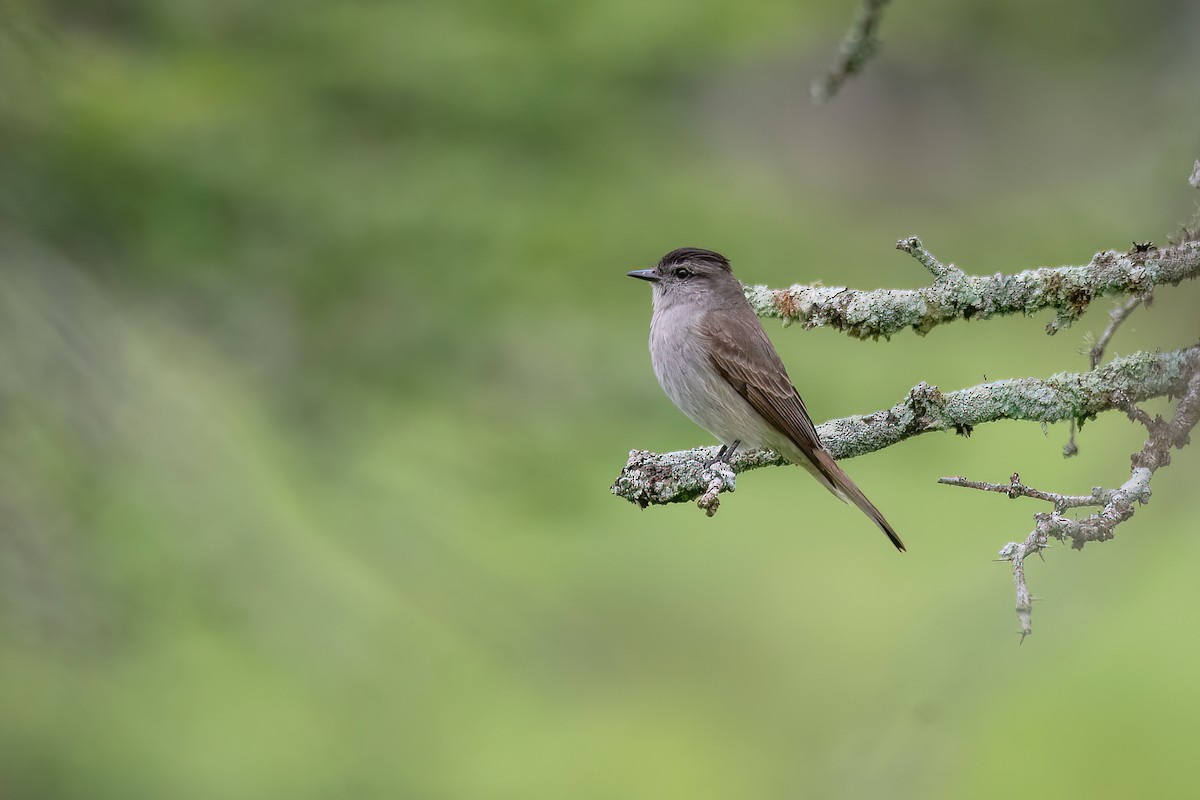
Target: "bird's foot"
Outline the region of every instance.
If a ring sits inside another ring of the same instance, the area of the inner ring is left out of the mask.
[[[710,467],[718,463],[723,463],[727,464],[731,463],[732,457],[741,443],[741,440],[735,440],[732,444],[728,445],[722,444],[716,456],[705,466]]]

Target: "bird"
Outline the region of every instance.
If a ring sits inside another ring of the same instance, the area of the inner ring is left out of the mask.
[[[782,361],[745,296],[728,259],[715,251],[685,246],[665,254],[653,268],[629,271],[627,276],[651,282],[653,306],[649,342],[653,370],[664,392],[688,418],[714,435],[723,444],[716,458],[727,463],[739,446],[770,449],[803,468],[840,499],[854,504],[884,532],[898,551],[905,552],[904,543],[883,515],[840,467],[821,442],[811,418]]]

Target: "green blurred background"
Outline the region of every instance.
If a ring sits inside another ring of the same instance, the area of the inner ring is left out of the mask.
[[[999,422],[968,438],[934,434],[846,464],[910,545],[899,557],[867,520],[794,469],[747,474],[713,520],[688,505],[639,510],[607,492],[630,448],[672,450],[711,442],[663,398],[648,365],[648,288],[623,276],[680,244],[728,253],[744,281],[910,287],[929,277],[892,243],[917,233],[938,256],[977,274],[1086,261],[1097,250],[1165,236],[1197,208],[1185,179],[1200,150],[1200,14],[1194,2],[902,0],[884,18],[884,52],[827,107],[809,105],[808,82],[824,70],[857,6],[853,0],[469,2],[3,1],[0,44],[0,796],[7,798],[669,798],[1179,796],[1193,791],[1198,719],[1197,447],[1181,453],[1116,541],[1030,563],[1035,634],[1019,648],[1009,569],[990,561],[1003,543],[1026,535],[1038,504],[938,487],[936,477],[957,473],[1075,492],[1123,481],[1140,432],[1114,415],[1085,426],[1078,459],[1061,458],[1066,428]],[[921,379],[949,390],[991,379],[1084,369],[1085,335],[1103,328],[1106,301],[1074,328],[1048,339],[1042,317],[963,324],[871,344],[822,330],[768,328],[818,420],[890,406]],[[1200,292],[1195,284],[1164,291],[1120,333],[1112,352],[1193,343]]]

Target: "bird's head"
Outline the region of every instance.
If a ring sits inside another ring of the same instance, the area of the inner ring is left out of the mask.
[[[657,309],[702,296],[708,296],[720,299],[729,296],[742,297],[742,287],[732,273],[729,261],[722,255],[713,251],[694,247],[684,247],[672,251],[663,256],[654,268],[630,271],[629,276],[651,282],[653,286],[654,304]]]

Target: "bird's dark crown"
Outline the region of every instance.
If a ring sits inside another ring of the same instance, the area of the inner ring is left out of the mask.
[[[663,256],[659,263],[660,267],[665,269],[685,263],[700,263],[723,269],[731,273],[731,266],[728,260],[723,255],[707,249],[692,247],[682,247],[674,250]]]

